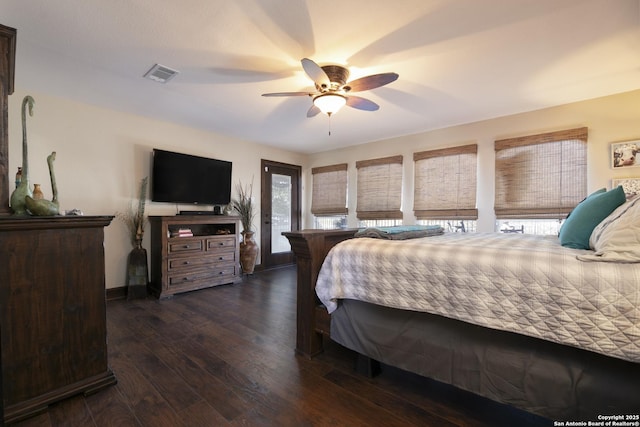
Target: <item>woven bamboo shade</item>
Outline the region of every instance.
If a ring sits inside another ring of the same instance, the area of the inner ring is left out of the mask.
[[[344,163],[334,165],[312,168],[313,183],[311,212],[316,216],[329,215],[345,215],[348,213],[347,204],[347,184],[348,180],[347,171],[348,165]]]
[[[519,218],[540,218],[563,219],[587,194],[587,127],[561,131],[495,141],[496,164],[495,212],[498,219]]]
[[[379,219],[402,219],[401,205],[402,195],[402,177],[403,173],[402,162],[402,155],[356,162],[357,174],[357,217],[362,220]]]
[[[415,169],[414,174],[414,214],[419,219],[477,219],[478,213],[476,206],[477,160],[477,144],[419,152],[414,154]]]

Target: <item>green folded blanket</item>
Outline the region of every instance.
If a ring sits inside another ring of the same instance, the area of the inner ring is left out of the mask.
[[[425,237],[443,234],[445,229],[438,225],[428,225],[424,226],[420,225],[413,225],[411,226],[398,226],[384,227],[366,228],[357,232],[354,237],[362,237],[377,238],[391,240],[400,240]]]

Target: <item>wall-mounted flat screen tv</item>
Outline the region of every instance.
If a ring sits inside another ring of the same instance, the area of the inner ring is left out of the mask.
[[[232,162],[157,149],[153,149],[151,191],[151,201],[190,204],[225,205],[230,203],[231,197]]]

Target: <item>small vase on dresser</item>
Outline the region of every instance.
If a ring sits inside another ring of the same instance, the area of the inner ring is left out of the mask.
[[[44,198],[44,195],[42,191],[41,186],[40,184],[34,184],[33,192],[33,199],[36,200],[40,200]]]

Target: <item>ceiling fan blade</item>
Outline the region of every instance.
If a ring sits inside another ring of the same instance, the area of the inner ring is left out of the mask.
[[[314,94],[307,92],[281,92],[277,93],[267,93],[261,95],[263,96],[268,97],[272,97],[293,96],[311,96]]]
[[[307,117],[310,118],[315,116],[321,112],[321,111],[316,105],[312,105],[307,112]]]
[[[348,91],[353,92],[368,90],[383,86],[392,82],[398,79],[399,75],[396,73],[381,73],[383,74],[378,74],[367,76],[348,82],[344,89],[347,90],[347,87],[349,87]]]
[[[329,88],[331,83],[329,78],[324,70],[316,63],[310,59],[304,57],[301,61],[303,69],[306,73],[314,82],[318,87],[324,89]]]
[[[346,105],[360,110],[371,111],[375,111],[379,109],[379,105],[374,102],[364,98],[355,96],[348,96]]]

